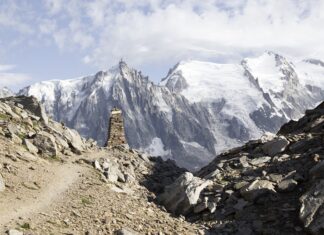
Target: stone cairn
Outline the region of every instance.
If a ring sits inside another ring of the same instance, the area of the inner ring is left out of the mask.
[[[109,123],[108,132],[108,137],[106,145],[106,147],[113,147],[118,145],[125,144],[127,143],[125,135],[123,119],[121,110],[115,107],[114,107],[111,112]]]

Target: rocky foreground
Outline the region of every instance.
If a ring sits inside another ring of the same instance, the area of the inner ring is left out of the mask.
[[[172,161],[164,161],[160,158],[151,158],[125,146],[120,146],[110,149],[98,147],[95,142],[83,139],[77,132],[49,119],[41,106],[34,98],[21,96],[0,99],[0,233],[14,235],[31,234],[89,234],[195,234],[202,233],[205,229],[202,225],[187,223],[183,217],[174,217],[161,206],[154,203],[155,195],[163,191],[164,186],[173,182],[185,170],[175,166]]]
[[[313,110],[307,111],[305,116],[297,122],[292,121],[283,126],[277,135],[265,135],[259,140],[250,141],[241,147],[233,149],[216,157],[214,161],[194,174],[176,166],[173,161],[164,161],[160,158],[153,158],[122,145],[112,148],[99,148],[94,141],[83,139],[77,132],[49,119],[42,107],[33,97],[20,97],[0,98],[0,231],[11,235],[44,234],[225,234],[324,234],[324,160],[324,102]]]
[[[212,234],[309,234],[324,234],[324,106],[324,102],[313,110],[308,110],[305,116],[298,121],[291,121],[283,126],[277,135],[265,135],[261,139],[248,142],[244,146],[233,149],[216,157],[214,161],[202,169],[194,176],[188,172],[179,177],[174,183],[166,187],[165,192],[159,196],[159,201],[172,213],[185,215],[188,220],[202,223],[208,226]]]

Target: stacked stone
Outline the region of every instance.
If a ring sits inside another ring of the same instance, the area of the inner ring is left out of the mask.
[[[126,141],[123,119],[122,115],[122,111],[116,108],[114,108],[111,112],[109,124],[108,135],[107,144],[106,142],[106,147],[113,147],[119,145],[128,143]]]

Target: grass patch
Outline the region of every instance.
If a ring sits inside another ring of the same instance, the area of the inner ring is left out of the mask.
[[[24,139],[26,138],[26,134],[20,133],[17,134],[19,138],[23,140]]]
[[[9,118],[9,116],[5,114],[1,113],[0,114],[0,120],[8,120]]]
[[[81,203],[84,205],[88,205],[92,204],[92,203],[89,198],[85,198],[85,197],[81,199]]]
[[[28,230],[29,229],[31,229],[31,227],[29,223],[23,223],[25,224],[21,224],[20,227],[20,228]]]

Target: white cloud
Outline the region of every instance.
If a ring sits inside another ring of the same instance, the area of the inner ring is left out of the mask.
[[[22,1],[18,3],[13,1],[1,1],[0,10],[0,27],[3,28],[9,28],[12,30],[14,30],[24,34],[29,34],[33,33],[33,27],[26,22],[26,18],[27,19],[34,17],[31,9],[29,9],[29,5]]]
[[[16,66],[12,65],[1,65],[0,63],[0,87],[8,86],[13,87],[19,86],[21,84],[31,80],[31,78],[29,75],[20,73],[11,72],[11,70]]]
[[[294,56],[308,56],[314,53],[324,57],[324,47],[322,43],[324,36],[322,29],[324,22],[324,1],[299,1],[291,0],[263,1],[259,0],[233,1],[208,0],[204,1],[184,0],[150,0],[128,1],[124,0],[110,1],[76,1],[70,1],[62,6],[61,1],[52,0],[50,13],[62,14],[65,20],[68,19],[69,27],[65,27],[53,33],[53,37],[60,48],[69,47],[71,43],[85,49],[90,49],[85,53],[84,61],[95,64],[102,67],[115,62],[122,57],[136,65],[148,63],[161,63],[172,60],[177,60],[189,57],[211,59],[229,55],[237,57],[245,53],[255,53],[268,49],[290,54]]]
[[[16,66],[12,65],[1,65],[0,63],[0,72],[2,72],[10,70],[14,68]]]
[[[41,8],[46,10],[35,16],[36,9],[29,11],[33,13],[18,15],[16,21],[39,34],[40,40],[51,39],[61,51],[76,51],[84,56],[79,59],[88,64],[104,67],[110,66],[122,57],[135,66],[151,64],[171,64],[178,60],[190,58],[201,59],[230,59],[237,60],[247,54],[259,53],[265,50],[272,50],[296,57],[307,57],[314,56],[324,58],[324,32],[322,28],[324,24],[324,1],[318,0],[275,0],[271,1],[259,0],[234,0],[230,1],[218,0],[139,0],[135,1],[123,0],[46,0],[44,5],[35,4],[33,8]],[[10,11],[10,20],[17,14],[16,4],[10,5],[7,0]],[[6,12],[0,8],[0,25],[1,23],[1,12]],[[31,8],[26,2],[26,8]]]

